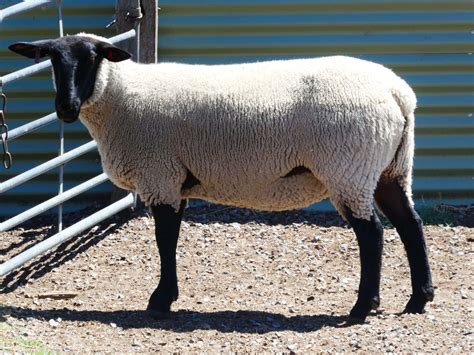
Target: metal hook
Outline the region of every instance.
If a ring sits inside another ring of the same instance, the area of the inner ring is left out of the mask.
[[[6,169],[10,169],[12,165],[12,157],[8,150],[8,127],[5,121],[5,113],[7,100],[6,95],[2,92],[0,92],[0,96],[2,103],[1,102],[0,119],[0,140],[2,145],[3,151],[3,164]],[[1,85],[0,88],[1,90]]]
[[[40,49],[41,48],[37,47],[35,49],[35,62],[36,64],[39,63],[40,59]]]

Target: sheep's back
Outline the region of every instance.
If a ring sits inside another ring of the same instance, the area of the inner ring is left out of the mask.
[[[347,165],[369,157],[381,165],[388,165],[400,141],[404,125],[404,118],[393,92],[394,88],[406,85],[388,69],[376,64],[348,57],[329,57],[318,59],[307,59],[246,64],[207,66],[198,66],[170,63],[143,66],[127,79],[130,94],[128,106],[139,122],[128,128],[140,135],[140,146],[153,148],[157,154],[149,159],[149,164],[156,160],[158,170],[163,171],[162,159],[174,160],[168,166],[179,163],[202,183],[193,197],[201,197],[226,203],[250,207],[255,207],[256,201],[251,202],[252,196],[278,201],[278,209],[285,209],[285,198],[281,199],[283,192],[288,196],[300,194],[302,206],[315,201],[303,195],[309,191],[321,198],[327,195],[327,182],[344,175],[348,171],[356,175],[370,172],[351,170]],[[311,179],[308,175],[299,180],[283,178],[297,166],[303,166],[311,171]],[[412,95],[411,90],[405,90],[405,95]],[[369,165],[361,169],[374,170]],[[291,207],[298,207],[297,200]],[[268,189],[272,185],[279,188]]]

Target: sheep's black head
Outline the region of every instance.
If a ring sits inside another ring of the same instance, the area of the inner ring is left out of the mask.
[[[131,58],[130,54],[110,44],[88,36],[75,35],[63,37],[53,40],[45,40],[27,43],[23,42],[10,45],[9,49],[28,58],[41,58],[48,55],[51,59],[53,68],[56,91],[55,107],[58,117],[65,122],[73,122],[78,118],[81,106],[93,93],[98,67],[104,58],[113,62],[118,62]]]

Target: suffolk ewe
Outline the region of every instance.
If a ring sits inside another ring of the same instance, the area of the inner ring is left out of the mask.
[[[56,96],[55,103],[58,117],[66,122],[73,122],[79,117],[97,143],[104,170],[115,184],[127,190],[136,191],[153,212],[156,226],[156,236],[161,262],[160,282],[149,300],[148,309],[155,317],[169,311],[178,294],[176,267],[176,247],[186,198],[197,198],[229,205],[272,211],[300,208],[329,197],[339,212],[354,229],[360,249],[361,274],[357,300],[350,313],[351,320],[364,321],[369,311],[379,306],[379,293],[383,228],[374,210],[374,201],[396,228],[405,246],[411,271],[412,295],[404,311],[412,313],[423,312],[425,304],[433,299],[433,288],[421,220],[414,210],[411,195],[411,182],[414,146],[414,114],[416,99],[410,87],[390,70],[378,64],[344,56],[215,66],[168,63],[143,65],[132,62],[128,53],[108,43],[106,39],[88,33],[51,40],[12,44],[9,49],[30,58],[48,56],[52,59]]]

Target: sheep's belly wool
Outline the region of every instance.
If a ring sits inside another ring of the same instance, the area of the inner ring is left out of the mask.
[[[246,184],[240,188],[234,189],[223,189],[220,187],[205,186],[201,184],[190,189],[182,191],[183,196],[187,198],[198,198],[222,204],[268,211],[280,211],[305,207],[313,203],[320,201],[328,196],[327,190],[322,183],[315,178],[313,174],[309,173],[304,173],[286,177],[280,177],[273,181],[256,186],[253,184]]]

